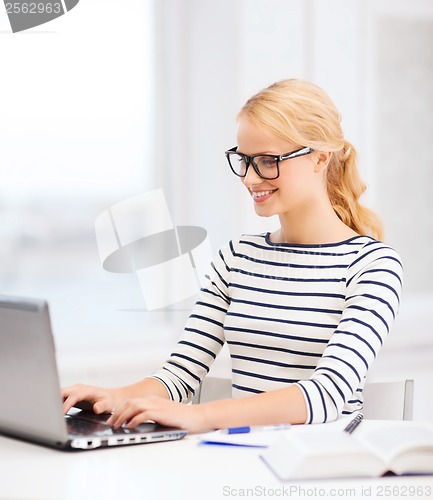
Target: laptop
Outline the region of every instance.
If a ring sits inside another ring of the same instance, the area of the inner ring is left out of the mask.
[[[64,450],[86,450],[104,447],[176,440],[185,436],[187,431],[152,423],[144,423],[132,429],[124,427],[116,429],[105,424],[110,415],[97,415],[92,412],[73,408],[67,415],[63,415],[63,407],[55,356],[55,349],[48,304],[43,300],[0,295],[0,433],[9,436]]]

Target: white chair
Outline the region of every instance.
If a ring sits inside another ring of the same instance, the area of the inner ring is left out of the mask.
[[[413,380],[403,380],[401,381],[379,382],[366,383],[363,391],[364,401],[363,413],[365,418],[383,420],[412,420],[413,414],[413,396],[414,384]],[[193,403],[202,403],[210,401],[231,398],[231,379],[208,376],[203,379],[202,383],[193,400]]]
[[[412,420],[413,416],[414,380],[402,380],[400,381],[376,382],[366,383],[363,391],[364,399],[364,407],[363,411],[364,417],[369,419],[390,420]]]

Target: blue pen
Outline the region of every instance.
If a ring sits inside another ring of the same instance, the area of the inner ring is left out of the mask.
[[[282,430],[290,428],[292,426],[289,424],[278,424],[274,425],[254,426],[246,426],[230,428],[224,429],[220,431],[227,434],[238,434],[255,432],[260,431],[269,431]]]

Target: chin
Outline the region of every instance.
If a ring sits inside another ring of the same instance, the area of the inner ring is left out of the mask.
[[[275,215],[278,215],[273,211],[264,209],[264,207],[255,207],[255,211],[258,216],[261,217],[266,218],[271,217]]]

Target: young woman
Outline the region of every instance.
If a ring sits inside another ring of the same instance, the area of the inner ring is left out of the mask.
[[[402,268],[398,255],[381,241],[382,228],[375,214],[360,205],[359,198],[365,189],[357,170],[355,149],[343,138],[339,114],[329,97],[317,86],[300,80],[285,80],[274,84],[249,99],[238,115],[237,146],[226,152],[228,163],[250,194],[257,214],[263,216],[279,215],[280,228],[273,233],[241,236],[220,250],[211,267],[207,286],[203,288],[176,349],[161,369],[150,377],[129,386],[111,390],[78,384],[63,390],[65,412],[81,401],[91,402],[96,413],[113,412],[109,422],[116,427],[125,424],[132,427],[146,420],[177,426],[194,432],[244,425],[327,422],[362,408],[362,391],[366,375],[390,329],[398,310],[402,283]],[[187,405],[225,341],[229,346],[232,363],[233,398],[196,405]]]

